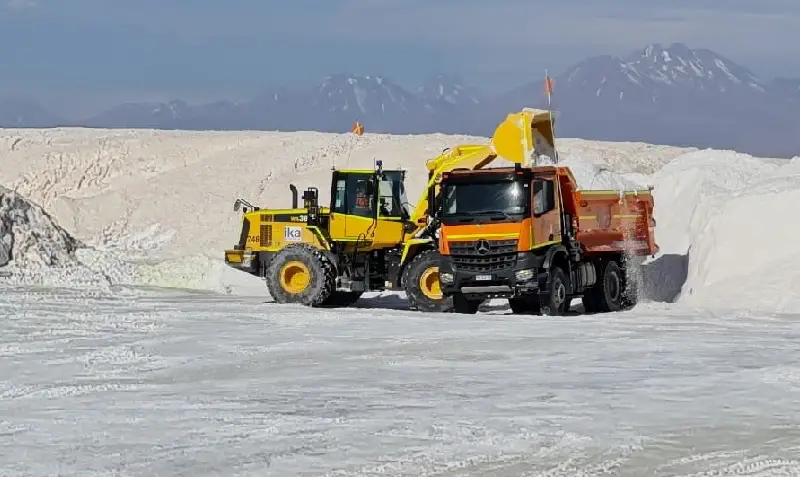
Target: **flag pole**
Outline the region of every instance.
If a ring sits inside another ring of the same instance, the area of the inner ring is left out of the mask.
[[[552,80],[549,76],[547,68],[545,71],[545,91],[547,99],[549,119],[552,133],[553,137],[553,149],[555,157],[554,158],[555,163],[557,164],[559,159],[558,156],[558,152],[556,148],[556,138],[554,122],[552,110],[552,99],[551,99],[553,87],[552,86]]]

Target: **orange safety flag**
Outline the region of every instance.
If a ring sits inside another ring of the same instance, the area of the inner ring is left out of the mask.
[[[552,95],[553,85],[552,80],[548,75],[545,80],[545,91],[548,96]]]
[[[356,121],[353,125],[351,132],[356,135],[359,136],[363,135],[364,131],[364,126],[358,121]]]

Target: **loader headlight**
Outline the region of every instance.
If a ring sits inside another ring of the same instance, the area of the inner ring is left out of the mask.
[[[439,278],[442,283],[446,283],[448,284],[453,283],[454,279],[453,274],[445,272],[439,274]]]
[[[246,268],[252,267],[251,266],[255,255],[254,253],[249,251],[245,251],[242,255],[242,266]]]
[[[532,269],[526,269],[522,270],[519,270],[515,272],[515,277],[517,281],[527,281],[533,278],[534,274],[534,270]]]

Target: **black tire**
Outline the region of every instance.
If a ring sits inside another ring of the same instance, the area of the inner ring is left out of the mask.
[[[420,311],[427,312],[450,312],[453,308],[453,297],[448,297],[435,298],[425,294],[420,284],[420,279],[423,278],[425,271],[431,268],[438,268],[441,258],[438,251],[429,249],[421,252],[410,261],[403,271],[402,279],[403,285],[409,301],[413,307]]]
[[[598,271],[598,280],[596,284],[584,294],[583,301],[584,307],[588,313],[603,313],[620,311],[623,307],[623,294],[625,283],[623,273],[618,263],[614,260],[604,260],[601,262],[597,263]]]
[[[548,290],[542,297],[540,294],[541,310],[542,315],[555,316],[563,316],[569,310],[571,299],[569,292],[569,282],[563,269],[559,266],[554,266],[551,270]]]
[[[460,293],[453,296],[453,306],[455,313],[464,314],[476,314],[480,305],[485,301],[481,299],[477,300],[473,300],[467,299],[464,295]]]
[[[329,297],[321,306],[326,307],[347,307],[352,305],[358,301],[363,294],[363,292],[357,291],[353,291],[349,292],[345,291],[338,291],[334,290]]]
[[[319,307],[329,300],[335,288],[335,273],[333,264],[321,251],[306,244],[288,246],[277,253],[271,260],[266,273],[266,279],[268,290],[275,301],[282,304],[286,303],[301,304],[313,307]],[[298,262],[304,266],[310,276],[307,285],[301,290],[294,292],[285,288],[281,285],[281,269],[291,262]]]
[[[524,295],[526,296],[515,297],[508,300],[511,311],[515,314],[540,314],[540,304],[539,297],[534,295]]]
[[[597,303],[596,285],[591,288],[585,291],[581,299],[584,310],[585,313],[590,314],[596,313],[600,311],[599,307]]]

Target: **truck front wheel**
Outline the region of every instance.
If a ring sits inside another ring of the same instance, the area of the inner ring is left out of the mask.
[[[569,309],[571,299],[568,294],[569,284],[566,274],[561,266],[554,266],[550,272],[549,288],[545,293],[540,296],[541,306],[541,312],[544,315],[557,316],[563,316]]]

